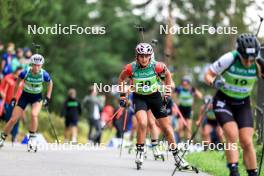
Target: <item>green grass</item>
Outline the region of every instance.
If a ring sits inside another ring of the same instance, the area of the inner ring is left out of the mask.
[[[226,159],[224,153],[225,152],[209,151],[208,151],[206,152],[192,153],[186,156],[186,159],[195,166],[199,168],[199,170],[210,174],[214,176],[227,176],[229,175],[229,171],[226,166]],[[239,163],[239,167],[240,175],[243,176],[247,176],[247,173],[243,164],[242,156],[242,152],[240,148],[239,154],[240,156]],[[259,165],[261,150],[261,146],[257,146],[258,163]],[[262,170],[262,172],[261,176],[264,176],[264,170]],[[264,164],[262,164],[262,169],[264,166]]]

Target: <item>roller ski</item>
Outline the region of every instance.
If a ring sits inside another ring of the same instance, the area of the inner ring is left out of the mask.
[[[144,145],[143,146],[141,145],[137,145],[136,159],[135,161],[137,168],[137,170],[140,170],[143,164],[143,162],[146,156],[146,151]]]
[[[38,149],[37,144],[37,139],[36,141],[37,135],[35,134],[30,134],[29,139],[27,146],[27,151],[30,152],[32,151],[37,152]]]
[[[198,174],[199,172],[199,171],[196,167],[189,165],[189,163],[182,158],[182,152],[179,151],[179,150],[175,150],[177,151],[173,152],[173,154],[175,161],[175,168],[172,174],[172,176],[174,175],[176,171],[192,171]]]
[[[155,160],[162,160],[164,163],[165,159],[165,156],[164,155],[160,150],[158,145],[152,147],[153,155]]]
[[[0,136],[0,147],[1,149],[4,145],[5,140],[7,136],[8,135],[6,135],[3,133],[1,133]]]

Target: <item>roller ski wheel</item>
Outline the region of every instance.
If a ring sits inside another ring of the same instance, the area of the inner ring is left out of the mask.
[[[136,162],[137,170],[140,170],[142,166],[143,163],[139,162]]]
[[[154,159],[155,161],[160,160],[162,160],[164,163],[165,159],[165,157],[162,153],[161,155],[154,155]]]
[[[28,152],[31,152],[32,151],[36,153],[37,151],[37,146],[33,146],[32,144],[28,144],[27,149]]]
[[[32,151],[36,153],[37,151],[37,146],[38,148],[36,138],[36,134],[30,134],[28,143],[27,147],[27,151],[30,152]]]
[[[181,167],[175,166],[177,167],[179,171],[192,171],[196,173],[197,175],[199,172],[199,171],[196,167],[192,166]]]
[[[6,135],[3,134],[5,133],[0,133],[0,147],[1,149],[4,145],[5,139],[6,139]]]
[[[142,167],[145,156],[144,150],[139,150],[141,151],[137,151],[136,158],[135,162],[137,167],[137,170],[141,169],[141,167]]]

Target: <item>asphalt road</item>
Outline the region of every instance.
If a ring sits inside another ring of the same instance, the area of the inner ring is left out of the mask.
[[[152,152],[148,152],[148,157],[145,161],[142,170],[136,170],[136,166],[134,160],[136,155],[132,154],[128,154],[127,149],[123,150],[121,159],[119,156],[119,149],[105,148],[98,149],[92,148],[85,148],[85,150],[80,150],[81,148],[76,148],[64,147],[64,151],[61,147],[59,151],[54,144],[47,149],[40,149],[37,153],[31,152],[26,152],[26,145],[16,144],[13,147],[10,143],[6,143],[4,147],[0,151],[0,175],[3,176],[166,176],[170,176],[174,168],[173,158],[169,155],[169,159],[164,162],[160,161],[153,161]],[[197,174],[192,172],[176,172],[175,176],[209,176],[209,175],[202,173]]]

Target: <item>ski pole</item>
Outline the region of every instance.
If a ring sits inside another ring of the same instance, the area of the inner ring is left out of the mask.
[[[144,42],[144,36],[145,28],[142,26],[136,25],[135,28],[140,32],[141,36],[141,42]]]
[[[104,128],[107,124],[113,120],[118,113],[121,113],[119,112],[123,110],[122,106],[121,108],[120,106],[119,109],[113,114],[102,128]]]
[[[152,46],[156,47],[158,43],[158,40],[156,39],[152,39],[151,43],[152,45]]]
[[[122,135],[121,139],[122,137],[120,149],[120,153],[119,157],[121,158],[122,152],[123,142],[124,138],[124,134],[126,127],[127,116],[128,112],[127,107],[125,110],[124,119],[123,128]]]
[[[259,165],[259,169],[258,176],[261,176],[262,165],[263,161],[264,153],[264,144],[263,142],[261,157]],[[262,109],[258,107],[257,111],[258,109],[259,111],[263,117],[264,119],[264,113]],[[264,109],[264,102],[262,105]]]
[[[256,34],[256,38],[258,35],[263,21],[263,17],[259,16],[261,15],[258,15],[260,20],[260,25],[259,23],[258,29]]]
[[[33,43],[32,44],[34,47],[37,54],[39,53],[39,50],[41,46],[39,44]]]
[[[174,103],[174,107],[176,108],[177,113],[180,117],[181,121],[182,120],[185,127],[188,128],[187,123],[184,118],[176,103]],[[188,130],[190,130],[189,128]]]
[[[261,172],[263,159],[264,155],[264,145],[263,143],[262,151],[261,158],[259,166],[259,171],[258,176],[261,176]]]
[[[194,132],[191,137],[189,141],[189,146],[190,144],[193,139],[194,139],[198,132],[200,127],[200,124],[199,124]],[[210,105],[211,101],[207,101],[209,102],[206,102],[205,107],[204,114],[208,111],[209,103]],[[182,155],[183,158],[187,150],[185,150]]]
[[[48,109],[48,107],[46,107],[46,110],[48,114],[49,123],[50,123],[52,130],[57,142],[58,145],[59,143],[59,142],[56,131],[55,130],[55,129],[51,120],[51,115]]]
[[[189,146],[191,142],[195,137],[196,136],[199,129],[200,125],[199,125],[192,135],[190,140],[189,141]],[[205,108],[204,114],[208,109],[208,107],[211,102],[212,101],[208,101],[207,103],[206,101]],[[183,154],[180,156],[179,155],[180,160],[183,158],[187,151],[188,150],[184,150]],[[175,169],[173,171],[172,176],[174,175],[176,171],[179,167],[179,165],[176,165]]]

